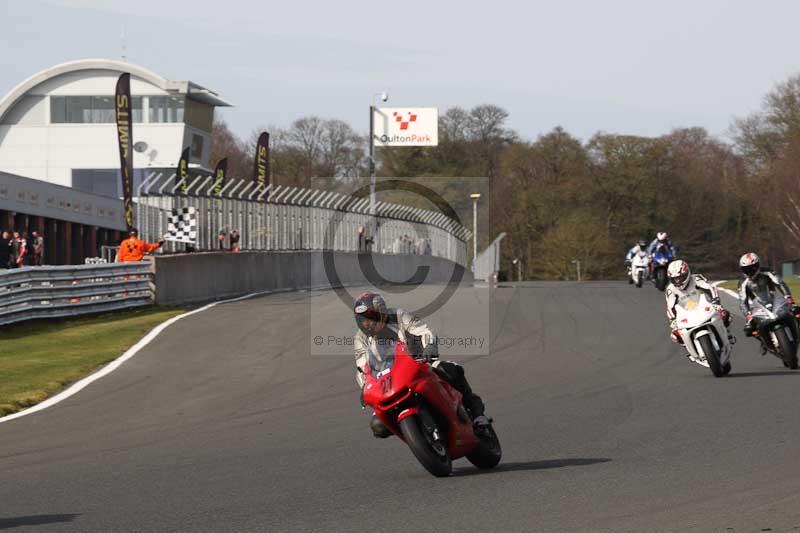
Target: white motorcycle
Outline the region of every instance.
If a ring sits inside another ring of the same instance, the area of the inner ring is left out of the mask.
[[[709,368],[715,377],[721,377],[727,375],[731,370],[730,356],[732,349],[732,344],[722,318],[713,305],[704,294],[693,295],[682,305],[677,306],[676,320],[684,345],[689,353],[689,359],[698,364]]]
[[[632,281],[636,286],[637,288],[641,288],[644,280],[646,278],[650,268],[651,258],[646,252],[641,250],[633,256],[630,270],[630,274]]]
[[[751,310],[753,318],[753,336],[761,341],[764,348],[783,361],[784,366],[791,369],[798,369],[797,351],[798,347],[798,327],[796,317],[792,315],[791,308],[781,295],[777,295],[770,302],[768,293],[764,299],[757,297],[751,304]]]

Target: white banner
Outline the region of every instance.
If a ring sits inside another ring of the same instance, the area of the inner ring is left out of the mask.
[[[385,146],[438,146],[438,110],[434,108],[373,108],[373,142],[376,147]]]

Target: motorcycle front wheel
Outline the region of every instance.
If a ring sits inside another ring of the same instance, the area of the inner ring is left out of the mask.
[[[659,268],[656,273],[656,288],[662,292],[666,290],[667,282],[666,269],[662,268]]]
[[[703,335],[699,340],[701,346],[706,359],[712,372],[715,377],[721,377],[726,374],[725,370],[720,363],[719,355],[714,348],[710,338],[708,335]]]
[[[641,289],[643,280],[644,273],[640,271],[637,275],[636,287]]]
[[[399,423],[404,439],[414,455],[424,468],[436,477],[448,477],[452,471],[452,462],[447,449],[445,437],[440,430],[434,418],[424,409],[420,409],[419,414],[408,416]]]
[[[798,365],[797,348],[796,344],[790,341],[786,333],[785,329],[782,327],[774,331],[777,339],[779,350],[785,366],[791,369],[798,369]]]

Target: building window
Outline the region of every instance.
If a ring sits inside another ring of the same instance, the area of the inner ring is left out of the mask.
[[[60,124],[67,123],[102,124],[115,122],[114,96],[50,96],[50,105],[51,123]],[[136,96],[132,99],[132,113],[134,122],[141,123],[143,118],[142,103],[142,97]]]
[[[149,123],[176,123],[184,121],[184,96],[151,96],[149,99]]]
[[[98,96],[93,96],[91,99],[91,109],[89,122],[94,123],[112,123],[116,121],[114,97]]]
[[[116,169],[72,169],[72,188],[94,194],[115,198],[122,198],[121,172]],[[142,169],[134,169],[133,180],[133,193],[136,195],[141,184],[145,178],[146,171]]]
[[[202,159],[203,155],[203,144],[204,140],[203,136],[196,134],[192,134],[191,147],[190,153],[192,158]]]

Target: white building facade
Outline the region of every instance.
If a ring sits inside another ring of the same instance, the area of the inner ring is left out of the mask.
[[[213,92],[190,81],[170,81],[142,67],[118,60],[89,59],[64,63],[45,70],[20,83],[0,101],[0,171],[36,179],[101,195],[120,197],[119,153],[115,124],[114,93],[118,76],[124,72],[130,73],[133,116],[134,166],[134,189],[149,171],[163,169],[173,173],[184,147],[190,147],[190,165],[208,169],[214,108],[232,105]]]

